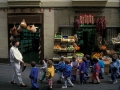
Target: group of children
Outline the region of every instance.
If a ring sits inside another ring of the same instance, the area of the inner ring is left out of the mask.
[[[70,79],[67,79],[68,81],[71,85],[71,86],[75,86],[71,83],[74,82],[76,82],[77,75],[79,75],[80,79],[80,83],[82,84],[86,82],[89,78],[90,77],[89,73],[91,64],[89,55],[85,55],[87,56],[83,57],[81,62],[79,62],[78,63],[77,58],[75,55],[72,59],[72,62],[69,62],[69,64],[67,63],[66,65],[66,60],[62,57],[58,65],[58,69],[57,67],[59,74],[59,78],[58,83],[61,83],[63,80],[65,84],[64,77],[65,77],[64,72],[66,72],[65,70],[67,69],[72,70],[70,71],[69,72],[69,76],[68,78]],[[104,77],[104,63],[100,57],[99,60],[96,58],[93,59],[94,63],[94,64],[91,71],[92,73],[91,83],[94,83],[95,78],[97,80],[97,84],[101,83],[100,82],[100,79],[99,78],[103,79]],[[67,87],[66,83],[65,86],[61,87],[63,88],[67,88]],[[69,65],[70,67],[68,68],[68,67],[65,66]],[[71,69],[69,69],[70,68],[71,66]]]
[[[77,78],[78,75],[80,79],[81,80],[79,80],[82,85],[84,83],[89,79],[90,75],[89,75],[91,63],[90,61],[90,57],[89,55],[85,55],[81,60],[83,61],[78,62],[77,57],[78,56],[73,56],[71,62],[69,59],[65,58],[62,56],[59,63],[58,62],[58,67],[56,68],[59,76],[59,80],[56,82],[60,83],[64,83],[65,84],[61,87],[63,88],[67,88],[68,84],[66,83],[69,83],[73,88],[74,84],[72,83],[76,82]],[[98,57],[100,58],[93,58],[93,60],[91,60],[95,63],[92,65],[91,72],[91,82],[89,83],[96,83],[93,81],[97,80],[96,84],[99,84],[100,83],[100,79],[104,79],[104,63],[102,59],[102,57]],[[52,88],[54,75],[55,75],[55,69],[52,61],[50,60],[42,60],[43,65],[44,66],[39,69],[43,70],[43,74],[41,78],[40,77],[40,82],[42,82],[45,77],[49,86],[49,88]],[[30,76],[29,76],[31,80],[32,88],[34,90],[38,90],[39,88],[37,84],[35,83],[37,83],[38,73],[38,68],[36,67],[36,63],[33,61],[31,64],[31,65],[33,68],[31,69]],[[117,82],[116,77],[116,75],[118,71],[118,67],[115,66],[119,66],[116,64],[118,64],[117,59],[114,55],[112,58],[112,62],[110,66],[111,66],[110,71],[111,69],[111,80],[114,85]]]

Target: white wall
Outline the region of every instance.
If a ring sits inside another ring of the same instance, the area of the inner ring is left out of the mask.
[[[7,13],[5,13],[2,11],[0,11],[0,58],[8,58],[8,36],[7,23]]]
[[[48,14],[46,10],[44,13],[44,57],[51,58],[53,58],[53,53],[54,39],[54,10],[51,10],[50,14],[49,12]]]

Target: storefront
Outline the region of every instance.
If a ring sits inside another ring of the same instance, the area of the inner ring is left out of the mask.
[[[55,33],[61,31],[64,35],[68,35],[72,36],[77,32],[74,30],[74,26],[73,24],[77,17],[81,15],[93,15],[94,17],[94,24],[92,25],[85,25],[82,27],[80,27],[80,29],[78,33],[83,33],[82,36],[84,40],[83,40],[85,44],[84,48],[88,47],[85,53],[91,52],[95,51],[92,49],[96,49],[91,45],[95,45],[97,43],[96,39],[97,37],[92,35],[95,33],[90,31],[95,31],[96,27],[95,25],[97,18],[101,17],[105,17],[106,23],[106,28],[103,37],[107,41],[111,41],[111,37],[116,37],[119,32],[120,20],[119,0],[114,1],[106,0],[93,1],[95,0],[88,1],[90,2],[86,4],[86,1],[78,0],[68,0],[64,1],[64,0],[57,1],[53,0],[50,3],[48,0],[40,1],[36,0],[28,2],[29,1],[24,1],[24,3],[20,1],[19,2],[11,0],[7,0],[7,1],[2,2],[0,12],[0,28],[1,26],[0,32],[1,30],[0,37],[0,42],[2,42],[0,46],[0,62],[9,62],[8,58],[9,58],[10,38],[10,32],[9,34],[10,28],[11,28],[15,25],[17,27],[18,27],[24,18],[28,26],[29,25],[33,25],[33,24],[38,28],[37,30],[38,36],[39,40],[35,39],[37,43],[35,45],[31,45],[32,41],[31,40],[29,41],[28,39],[30,38],[29,35],[25,34],[23,35],[20,33],[21,42],[22,46],[20,46],[21,51],[25,57],[24,57],[26,62],[32,61],[28,59],[30,58],[34,58],[34,56],[37,62],[39,58],[39,53],[41,59],[46,58],[53,58],[54,54],[53,50],[54,42],[54,37]],[[40,45],[41,51],[40,53],[38,49],[37,49]],[[33,49],[36,54],[34,55],[32,51]],[[90,33],[92,37],[94,38],[90,39]],[[89,41],[91,44],[87,45]],[[24,33],[28,33],[26,32],[21,32]],[[80,42],[77,43],[80,45]],[[32,54],[28,53],[32,52]],[[27,37],[27,41],[26,38],[26,36]],[[29,48],[32,47],[32,49]],[[25,58],[28,57],[30,57],[29,58]],[[91,48],[89,47],[92,46]]]
[[[51,47],[48,47],[44,48],[44,46],[47,46],[53,39],[54,38],[50,36],[54,36],[54,31],[52,31],[50,34],[49,31],[52,30],[54,30],[54,26],[51,24],[50,26],[50,23],[54,23],[53,18],[53,10],[50,8],[14,8],[10,9],[2,9],[0,10],[1,14],[1,28],[2,28],[6,31],[1,33],[1,42],[3,41],[5,42],[1,43],[1,55],[0,53],[1,62],[9,62],[9,50],[11,46],[10,47],[11,39],[10,41],[11,37],[13,37],[19,39],[20,43],[19,49],[23,55],[25,62],[31,63],[30,62],[33,60],[37,62],[45,57],[50,56],[52,57],[52,54],[48,52],[47,51],[46,55],[44,51],[50,50],[49,49],[54,46],[52,44]],[[27,28],[27,27],[22,29],[22,31],[18,31],[18,35],[16,36],[10,33],[10,30],[15,26],[17,29],[23,20],[24,19],[27,25],[28,26],[32,26],[33,24],[36,28],[36,32],[30,32]],[[4,32],[4,37],[3,35]],[[45,23],[47,24],[44,24]]]

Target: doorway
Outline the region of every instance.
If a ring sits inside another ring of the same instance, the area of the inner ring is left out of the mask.
[[[15,25],[17,29],[20,24],[22,20],[22,19],[26,19],[25,20],[27,24],[28,25],[32,26],[34,23],[34,27],[35,26],[37,31],[34,33],[30,32],[25,28],[22,29],[22,32],[19,32],[18,36],[17,37],[13,37],[19,39],[20,44],[19,47],[18,47],[23,56],[23,60],[27,63],[30,63],[32,61],[36,61],[38,64],[39,60],[43,59],[44,55],[44,49],[43,51],[44,46],[43,29],[43,15],[39,14],[29,14],[31,15],[25,14],[11,14],[9,15],[8,13],[8,37],[10,38],[11,34],[9,32],[10,32],[10,28],[11,28]],[[8,40],[9,44],[11,41],[10,40],[10,39],[8,39],[9,41]],[[10,45],[10,44],[7,46],[9,46],[9,50],[11,46]],[[39,53],[40,52],[42,53]]]

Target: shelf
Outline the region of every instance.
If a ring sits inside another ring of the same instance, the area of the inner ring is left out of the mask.
[[[96,27],[96,25],[80,25],[81,29],[83,27],[87,28],[90,27]]]
[[[75,26],[71,25],[59,25],[59,28],[73,28]]]
[[[55,51],[53,52],[64,53],[74,53],[74,51],[69,51],[65,50],[67,51],[63,50],[65,51]]]

